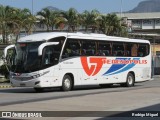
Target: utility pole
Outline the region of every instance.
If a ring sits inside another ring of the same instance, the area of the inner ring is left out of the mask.
[[[123,1],[121,0],[120,11],[120,16],[122,19],[122,5]]]
[[[121,0],[120,7],[120,27],[122,24],[122,0]],[[120,36],[122,36],[122,32],[121,34],[122,31],[120,31]]]
[[[32,16],[33,14],[33,3],[34,5],[33,0],[32,1]]]

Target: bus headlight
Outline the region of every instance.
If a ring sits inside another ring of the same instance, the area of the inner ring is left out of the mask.
[[[19,75],[15,74],[15,73],[9,76],[12,78],[12,79],[20,81],[26,81],[38,78],[50,72],[51,71],[47,71],[42,73],[29,76],[21,75],[23,76]]]
[[[47,71],[40,74],[37,74],[32,76],[32,79],[35,79],[44,75],[50,72],[51,71]]]
[[[39,74],[32,76],[33,79],[35,79],[41,76],[42,75]]]

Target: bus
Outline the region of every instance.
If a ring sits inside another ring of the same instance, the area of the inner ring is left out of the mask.
[[[108,36],[103,34],[99,34],[89,33],[88,34],[82,33],[53,32],[52,32],[47,33],[41,33],[29,35],[25,37],[20,38],[16,43],[17,44],[7,46],[4,50],[4,56],[9,64],[10,62],[10,81],[12,86],[19,87],[32,87],[38,92],[39,92],[46,88],[59,87],[64,91],[68,91],[72,90],[75,86],[84,85],[99,85],[102,87],[106,87],[115,84],[119,84],[123,86],[132,87],[137,82],[141,82],[146,81],[151,79],[151,52],[150,43],[148,40],[134,39],[119,37]],[[10,56],[7,52],[12,49],[13,51]]]

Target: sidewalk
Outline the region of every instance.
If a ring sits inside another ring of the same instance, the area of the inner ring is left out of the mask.
[[[154,75],[153,78],[160,78],[160,75]]]

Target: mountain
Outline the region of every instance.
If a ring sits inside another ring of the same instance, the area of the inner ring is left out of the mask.
[[[48,10],[59,11],[63,11],[55,7],[51,6],[47,6],[48,7],[44,7],[50,9]]]
[[[136,7],[133,9],[127,12],[132,13],[137,13],[152,12],[160,12],[160,0],[147,0],[140,2],[137,7]]]

